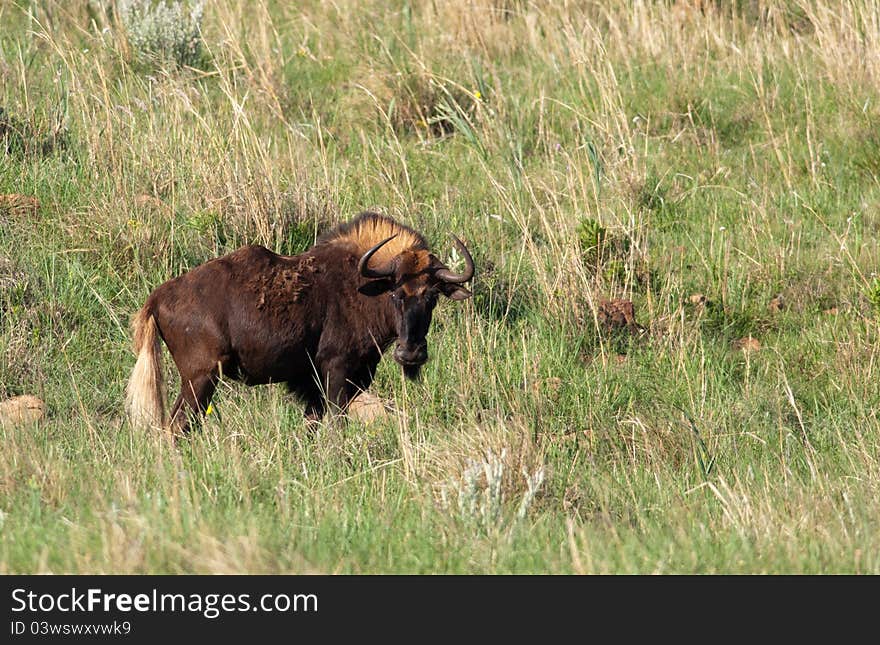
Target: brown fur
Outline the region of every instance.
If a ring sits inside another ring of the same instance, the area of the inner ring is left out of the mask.
[[[442,281],[433,274],[444,265],[428,251],[423,236],[387,217],[366,213],[324,235],[315,246],[298,256],[280,256],[260,246],[249,246],[201,265],[155,289],[133,321],[137,362],[129,383],[127,401],[131,418],[141,426],[164,426],[167,422],[162,391],[160,336],[168,348],[181,376],[181,390],[169,416],[177,432],[189,429],[188,414],[203,415],[221,375],[251,385],[282,381],[306,403],[306,414],[319,419],[330,404],[343,410],[351,399],[370,385],[383,351],[396,340],[395,358],[413,378],[427,358],[426,336],[438,293],[460,300],[471,295],[462,286]],[[393,266],[393,277],[375,280],[361,277],[357,262],[368,249],[392,235],[398,235],[372,256],[370,266]]]

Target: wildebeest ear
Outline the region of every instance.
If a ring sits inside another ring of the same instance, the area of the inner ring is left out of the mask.
[[[460,285],[449,283],[444,283],[439,289],[448,297],[453,300],[459,301],[464,300],[472,296],[472,292]]]
[[[367,283],[358,289],[361,294],[372,297],[380,295],[387,292],[392,289],[393,283],[389,280],[375,280]]]

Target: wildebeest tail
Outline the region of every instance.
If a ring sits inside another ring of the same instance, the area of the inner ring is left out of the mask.
[[[126,390],[126,410],[133,425],[137,428],[146,429],[155,428],[164,429],[167,425],[164,381],[162,367],[162,355],[161,340],[154,317],[146,305],[132,319],[132,329],[134,341],[134,350],[137,356],[136,364],[130,376]]]

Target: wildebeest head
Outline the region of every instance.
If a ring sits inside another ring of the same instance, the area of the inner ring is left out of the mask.
[[[397,341],[393,357],[403,368],[405,375],[411,379],[417,379],[422,365],[428,360],[427,342],[426,338],[437,301],[440,294],[455,300],[464,300],[473,294],[461,285],[471,279],[475,273],[473,260],[465,245],[456,237],[455,244],[465,261],[465,270],[462,274],[455,273],[448,268],[435,256],[425,249],[406,249],[380,267],[369,267],[370,259],[381,247],[393,239],[396,235],[383,240],[364,253],[359,262],[359,271],[362,276],[375,280],[362,289],[362,293],[378,297],[390,297],[397,333]]]

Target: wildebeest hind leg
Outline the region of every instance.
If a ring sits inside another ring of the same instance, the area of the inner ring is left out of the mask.
[[[191,420],[201,421],[215,392],[217,379],[213,373],[208,373],[182,379],[182,387],[172,412],[172,428],[176,433],[185,434],[191,429]]]
[[[312,422],[316,422],[320,420],[324,413],[324,396],[322,390],[314,379],[309,382],[293,381],[287,382],[287,389],[289,394],[298,401],[305,404],[304,416],[307,421]]]
[[[171,409],[170,417],[173,425],[174,421],[179,413],[184,401],[182,392],[177,397]]]

